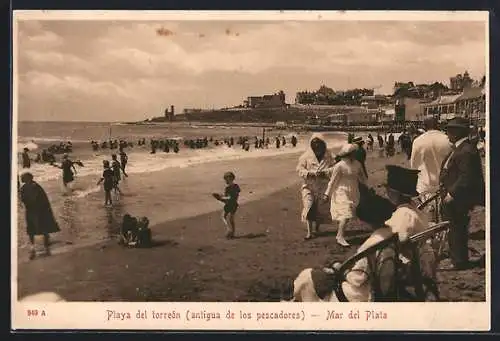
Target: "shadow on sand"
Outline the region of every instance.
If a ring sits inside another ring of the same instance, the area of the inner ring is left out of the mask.
[[[372,232],[356,230],[352,231],[346,231],[345,234],[346,240],[352,245],[360,245],[370,236]],[[333,238],[337,235],[337,231],[321,231],[316,234],[316,237],[320,238],[329,237]]]
[[[249,233],[247,234],[233,237],[235,238],[233,239],[253,239],[265,237],[268,235],[265,233],[259,233],[257,234],[253,233]]]
[[[179,245],[179,243],[173,240],[155,240],[153,239],[151,243],[151,248],[158,247],[166,246],[170,246],[174,247]]]

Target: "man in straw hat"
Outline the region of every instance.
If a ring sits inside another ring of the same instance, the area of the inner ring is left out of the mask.
[[[422,201],[427,199],[439,190],[439,176],[442,163],[451,151],[451,145],[446,134],[438,130],[438,120],[434,117],[429,117],[424,120],[425,131],[414,140],[410,160],[410,167],[420,171],[418,175],[417,190]]]
[[[442,208],[444,218],[452,222],[448,238],[451,262],[442,267],[448,270],[459,270],[468,268],[469,264],[468,245],[468,227],[470,219],[469,213],[476,205],[485,206],[485,186],[480,154],[475,146],[468,141],[469,129],[469,120],[459,117],[449,121],[446,128],[449,141],[452,143],[452,151],[442,164],[440,175],[440,184],[444,189]]]

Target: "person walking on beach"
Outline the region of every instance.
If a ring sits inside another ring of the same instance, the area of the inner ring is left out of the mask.
[[[56,221],[47,195],[43,188],[37,183],[35,182],[31,173],[25,173],[21,175],[22,186],[20,189],[20,199],[25,208],[25,212],[27,232],[31,246],[29,259],[33,259],[36,257],[35,240],[35,236],[43,235],[44,241],[44,246],[46,255],[50,255],[50,243],[49,234],[59,232],[60,229]]]
[[[296,147],[297,143],[297,138],[294,134],[291,138],[291,143],[293,147]]]
[[[323,194],[326,189],[335,161],[327,148],[327,144],[322,134],[314,133],[310,139],[308,149],[301,155],[296,169],[303,182],[301,188],[302,203],[303,207],[301,217],[302,222],[306,223],[307,227],[307,232],[305,240],[311,239],[319,232],[319,228],[322,221],[321,215],[319,211],[319,205]]]
[[[25,147],[23,150],[22,157],[22,167],[25,168],[30,168],[31,166],[31,161],[30,157],[28,153],[29,149]]]
[[[355,153],[355,159],[359,161],[361,163],[365,177],[368,178],[368,174],[366,168],[366,161],[367,155],[366,151],[363,146],[365,142],[361,136],[357,137],[353,138],[353,142],[356,146],[357,144],[357,149]]]
[[[120,160],[121,170],[125,176],[126,177],[128,177],[128,175],[125,170],[126,166],[128,162],[128,156],[124,150],[122,148],[120,151]],[[168,148],[168,145],[167,146]]]
[[[369,133],[368,136],[367,150],[369,151],[373,151],[374,139],[371,133]]]
[[[468,227],[470,220],[469,212],[476,206],[485,206],[485,185],[481,158],[476,147],[472,145],[468,139],[469,131],[469,120],[458,117],[449,121],[447,125],[447,133],[449,140],[452,144],[452,151],[442,164],[440,175],[440,185],[445,190],[442,197],[442,207],[443,217],[451,222],[451,226],[448,237],[451,262],[442,267],[447,270],[460,270],[468,268],[469,264],[468,244],[469,234]]]
[[[110,164],[108,160],[104,160],[103,163],[103,169],[104,167],[103,173],[101,179],[97,182],[97,186],[99,186],[104,180],[105,201],[104,205],[106,206],[108,205],[112,205],[111,191],[115,186],[115,178],[114,171],[110,168]]]
[[[438,122],[437,118],[431,117],[425,120],[424,124],[426,131],[414,140],[410,160],[410,167],[420,171],[418,175],[417,190],[419,194],[419,199],[423,202],[439,190],[439,177],[442,163],[452,150],[452,146],[446,134],[438,130]]]
[[[114,187],[115,191],[120,192],[121,194],[121,192],[118,186],[120,181],[121,181],[121,167],[120,163],[117,159],[117,155],[116,154],[112,154],[112,162],[111,166],[114,174],[114,181],[115,185]]]
[[[62,157],[62,161],[61,166],[59,166],[54,164],[52,165],[56,167],[62,169],[63,175],[63,184],[65,188],[72,182],[74,181],[74,175],[78,174],[77,173],[76,168],[74,165],[76,163],[69,159],[68,153],[64,153]]]
[[[379,157],[383,157],[384,155],[384,138],[379,134],[377,134],[377,137],[379,149]]]
[[[341,160],[333,166],[331,177],[326,190],[322,199],[327,202],[331,195],[331,204],[330,211],[333,220],[338,222],[338,229],[336,239],[339,244],[343,246],[349,246],[349,243],[345,240],[344,231],[347,224],[351,219],[355,217],[356,209],[360,201],[359,183],[365,184],[366,178],[361,163],[355,157],[357,146],[353,144],[345,144],[341,149],[337,157]]]
[[[395,141],[394,136],[391,131],[391,133],[388,136],[386,144],[386,157],[390,157],[394,156],[395,150]]]
[[[216,199],[224,203],[223,213],[222,220],[225,225],[226,229],[226,238],[230,239],[234,238],[235,230],[235,223],[234,219],[238,206],[238,200],[240,191],[240,187],[235,183],[235,176],[233,172],[226,172],[223,177],[226,184],[224,195],[217,193],[212,194]]]

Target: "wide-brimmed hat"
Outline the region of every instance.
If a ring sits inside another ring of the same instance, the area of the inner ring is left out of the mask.
[[[387,173],[387,181],[385,185],[388,188],[398,192],[403,195],[413,197],[419,195],[416,189],[418,178],[419,170],[405,168],[400,166],[394,165],[386,165]]]
[[[364,143],[364,141],[362,137],[360,136],[356,137],[354,137],[352,141],[352,143]]]
[[[469,120],[461,117],[456,117],[452,119],[450,119],[447,123],[446,128],[456,128],[465,130],[469,130],[470,128],[470,124]]]
[[[344,144],[337,155],[337,157],[344,157],[349,155],[355,152],[358,148],[359,147],[353,144]]]

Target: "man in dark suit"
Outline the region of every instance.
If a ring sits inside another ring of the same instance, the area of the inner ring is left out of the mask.
[[[451,222],[448,238],[450,252],[451,264],[445,265],[443,269],[454,270],[466,269],[469,265],[468,246],[468,237],[469,213],[476,205],[485,206],[485,186],[481,160],[478,150],[468,139],[469,131],[469,123],[467,119],[458,117],[449,121],[447,125],[447,135],[452,145],[452,150],[448,157],[443,161],[440,174],[440,184],[444,189],[442,205],[443,218]]]

